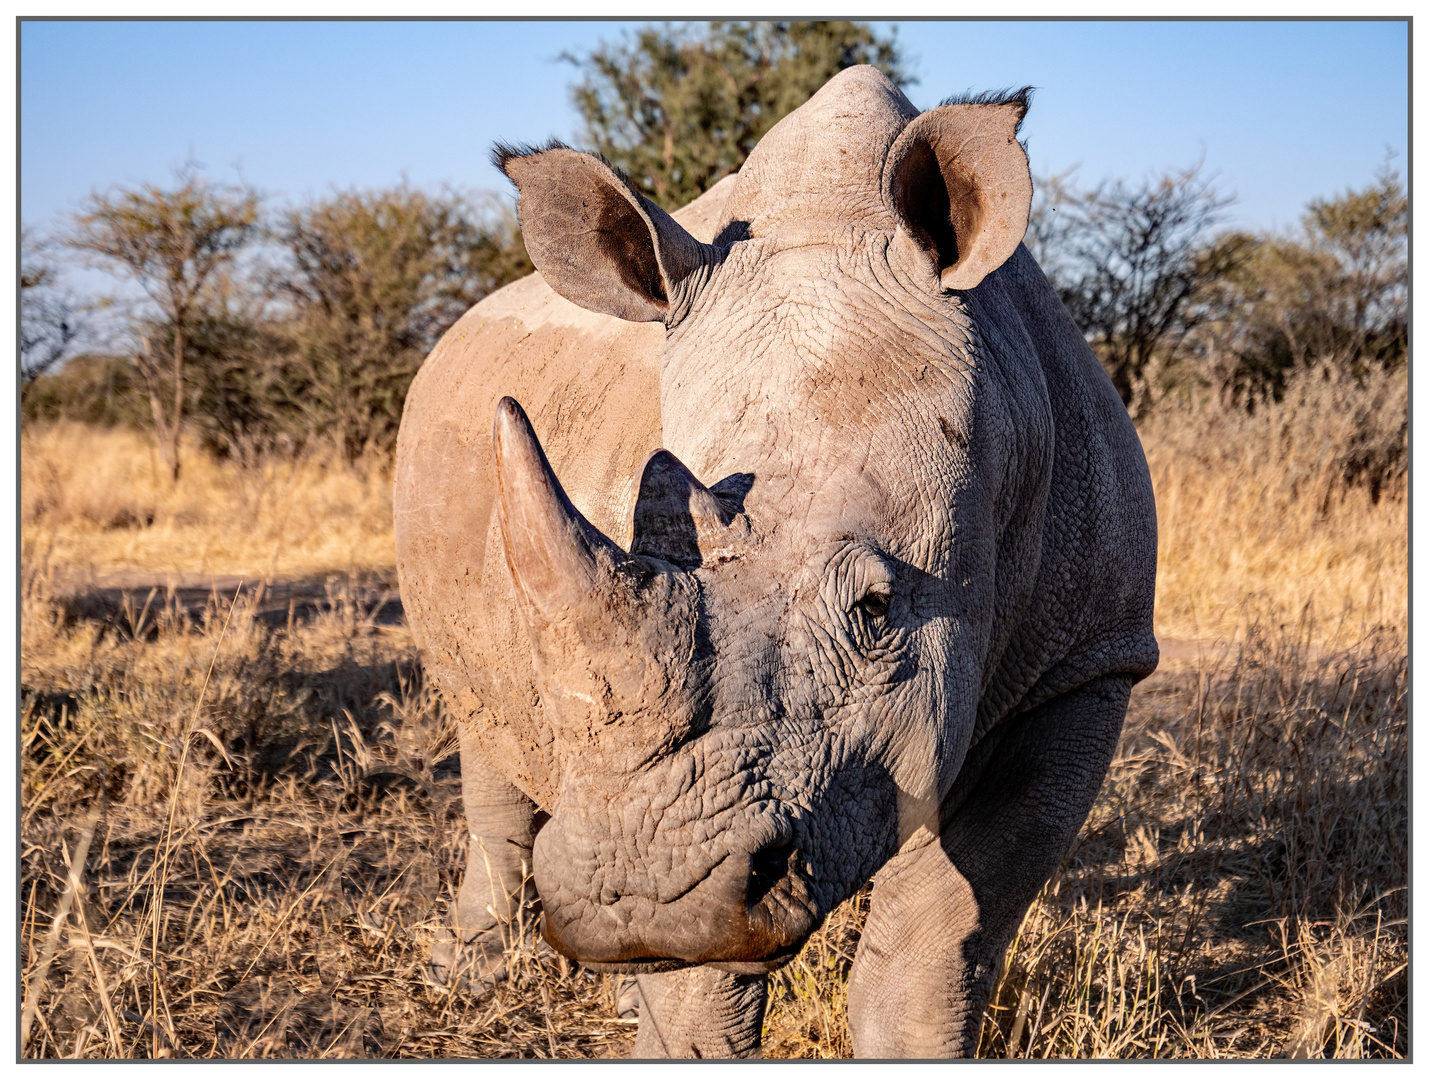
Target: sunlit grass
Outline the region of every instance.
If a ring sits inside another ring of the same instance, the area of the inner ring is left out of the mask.
[[[49,564],[67,580],[79,584],[129,575],[177,575],[189,579],[238,576],[259,579],[330,572],[391,571],[394,564],[390,465],[377,461],[342,467],[319,453],[245,468],[231,461],[218,461],[189,447],[178,484],[171,482],[148,437],[123,429],[103,430],[67,423],[21,432],[21,541],[29,561]]]
[[[615,1016],[615,978],[580,972],[522,933],[508,952],[508,979],[481,995],[429,987],[422,976],[433,931],[455,894],[465,856],[453,727],[422,674],[410,631],[377,618],[379,601],[361,581],[392,572],[390,474],[379,464],[353,470],[313,457],[248,470],[191,453],[180,485],[170,486],[139,435],[66,426],[25,432],[22,445],[21,780],[22,987],[35,989],[30,1056],[593,1056],[628,1052],[635,1029]],[[1029,911],[1007,955],[978,1048],[985,1057],[1142,1057],[1403,1056],[1407,1051],[1407,520],[1403,490],[1369,496],[1336,484],[1334,401],[1243,419],[1210,412],[1166,415],[1143,431],[1160,510],[1159,634],[1184,646],[1135,692],[1120,748],[1077,845]],[[763,1048],[768,1057],[848,1057],[846,982],[867,907],[866,891],[835,912],[795,961],[772,977]],[[121,576],[329,577],[322,599],[304,618],[269,618],[254,593],[186,608],[171,591],[140,589],[118,607],[85,608],[70,593]],[[58,934],[49,929],[73,875],[73,909]]]

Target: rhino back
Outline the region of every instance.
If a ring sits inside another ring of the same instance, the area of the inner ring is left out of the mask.
[[[659,365],[664,332],[660,324],[628,322],[582,309],[556,294],[537,273],[506,286],[474,306],[449,330],[423,364],[407,396],[398,439],[394,484],[396,561],[404,607],[425,659],[449,706],[491,759],[507,768],[513,781],[541,804],[550,797],[546,727],[539,716],[529,642],[520,620],[496,517],[492,422],[499,398],[510,395],[523,405],[574,505],[607,536],[628,548],[641,466],[661,444]],[[732,176],[677,213],[677,220],[703,239],[712,238],[733,180]]]

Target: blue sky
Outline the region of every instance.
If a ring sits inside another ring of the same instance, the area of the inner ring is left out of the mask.
[[[582,52],[636,23],[540,22],[26,22],[21,27],[21,209],[24,222],[48,230],[92,191],[144,181],[164,181],[189,156],[220,180],[242,177],[282,203],[342,188],[388,185],[406,178],[416,185],[506,190],[486,156],[493,140],[532,141],[552,135],[579,141],[579,123],[567,93],[576,71],[557,59],[562,50]],[[906,92],[923,109],[954,92],[1032,83],[1038,89],[1026,125],[1034,174],[1050,174],[1078,165],[1084,184],[1110,176],[1136,178],[1203,159],[1224,192],[1237,194],[1234,223],[1259,229],[1294,224],[1307,200],[1367,183],[1392,149],[1402,167],[1408,143],[1408,34],[1405,22],[1022,22],[899,22],[898,35],[917,81]]]

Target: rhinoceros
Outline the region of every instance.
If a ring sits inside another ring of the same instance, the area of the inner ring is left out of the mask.
[[[400,591],[429,672],[458,722],[469,856],[450,931],[432,950],[432,972],[474,986],[495,979],[513,912],[538,903],[548,946],[594,970],[636,974],[641,999],[636,1056],[744,1056],[759,1052],[767,973],[791,959],[831,911],[872,880],[870,906],[846,987],[852,1045],[859,1056],[971,1055],[997,968],[1017,924],[1074,839],[1110,763],[1133,685],[1159,662],[1152,626],[1156,539],[1150,475],[1127,411],[1053,289],[1023,245],[1033,187],[1019,134],[1027,92],[967,96],[922,113],[877,69],[852,66],[773,127],[737,172],[670,216],[603,160],[558,144],[496,152],[517,191],[525,244],[538,271],[479,302],[442,338],[411,386],[398,439],[394,501]]]

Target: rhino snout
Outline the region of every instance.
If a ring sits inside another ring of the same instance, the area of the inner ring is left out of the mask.
[[[594,969],[649,971],[707,963],[738,974],[770,971],[792,957],[819,923],[818,915],[800,865],[798,849],[788,831],[752,849],[738,845],[673,899],[659,902],[642,895],[606,896],[603,904],[589,896],[591,889],[570,890],[577,882],[562,880],[561,865],[553,865],[550,857],[557,854],[547,835],[554,820],[538,836],[535,858],[536,884],[543,897],[542,931],[547,941],[561,954]]]

